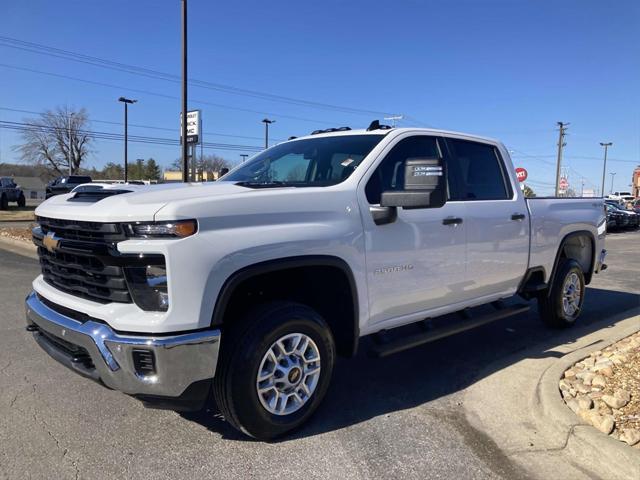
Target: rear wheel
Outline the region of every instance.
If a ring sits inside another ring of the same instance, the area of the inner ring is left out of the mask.
[[[570,259],[562,259],[555,275],[551,292],[544,292],[538,300],[539,311],[542,319],[547,325],[556,328],[566,328],[574,325],[581,312],[584,299],[585,288],[584,275],[581,266],[576,260]]]
[[[7,196],[3,193],[4,194],[0,195],[0,210],[7,210],[8,208],[8,200]]]
[[[17,203],[18,207],[20,207],[22,208],[26,206],[26,200],[24,195],[25,194],[21,192],[18,198]]]
[[[214,382],[214,396],[219,409],[227,421],[236,428],[255,438],[266,440],[282,435],[302,425],[313,413],[322,401],[329,384],[335,358],[335,346],[329,327],[319,314],[307,306],[290,302],[276,302],[254,308],[236,325],[230,324],[228,330],[224,332],[220,357]]]

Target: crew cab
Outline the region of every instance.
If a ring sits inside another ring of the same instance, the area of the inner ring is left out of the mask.
[[[537,299],[542,320],[551,327],[571,327],[582,311],[586,284],[604,268],[606,221],[602,199],[524,198],[506,147],[495,140],[459,133],[427,129],[391,128],[373,122],[367,130],[328,129],[273,146],[238,166],[216,182],[156,185],[105,185],[51,198],[36,209],[38,225],[32,232],[43,269],[26,300],[27,328],[41,347],[62,364],[109,387],[137,397],[150,406],[180,410],[201,408],[210,391],[227,422],[249,435],[263,440],[284,434],[306,422],[327,392],[336,355],[353,356],[361,343],[381,357],[529,309],[522,300]]]
[[[16,202],[19,207],[25,207],[26,203],[26,199],[23,191],[15,182],[13,178],[9,177],[0,177],[0,210],[8,210],[9,202]]]

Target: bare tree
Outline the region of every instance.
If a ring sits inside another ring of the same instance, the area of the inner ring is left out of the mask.
[[[71,174],[76,173],[89,155],[92,138],[87,130],[89,125],[88,114],[84,108],[75,111],[67,106],[43,112],[38,118],[25,119],[23,123],[27,124],[21,134],[24,143],[15,148],[21,153],[22,160],[31,164],[47,166],[59,174],[67,174],[71,164]]]

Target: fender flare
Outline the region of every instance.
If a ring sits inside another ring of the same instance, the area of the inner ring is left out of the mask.
[[[593,233],[587,230],[579,230],[567,234],[562,240],[557,252],[548,282],[547,294],[549,295],[552,289],[562,252],[568,240],[575,237],[586,235],[590,242],[591,246],[591,258],[589,270],[585,274],[585,284],[589,284],[592,277],[595,266],[595,258],[596,254],[595,250],[596,242]]]
[[[223,324],[224,316],[231,298],[237,287],[245,281],[258,275],[294,268],[322,266],[335,267],[342,271],[345,275],[349,284],[353,308],[353,339],[352,354],[356,352],[359,339],[359,308],[357,287],[353,273],[347,262],[338,257],[326,255],[304,255],[306,256],[283,257],[245,266],[228,276],[218,294],[212,316],[211,325],[215,327]]]

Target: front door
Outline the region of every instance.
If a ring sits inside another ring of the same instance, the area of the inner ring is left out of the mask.
[[[383,191],[402,190],[404,186],[404,167],[407,160],[413,158],[442,158],[446,169],[447,155],[442,140],[433,136],[411,135],[402,137],[394,144],[370,176],[363,178],[364,188],[359,194],[364,225],[370,316],[370,323],[364,330],[374,331],[407,323],[432,315],[438,315],[455,309],[455,303],[465,289],[465,222],[460,222],[464,217],[464,202],[447,202],[440,208],[398,209],[396,221],[383,225],[376,225],[369,211],[369,206],[378,205]],[[449,183],[449,197],[457,187]]]

